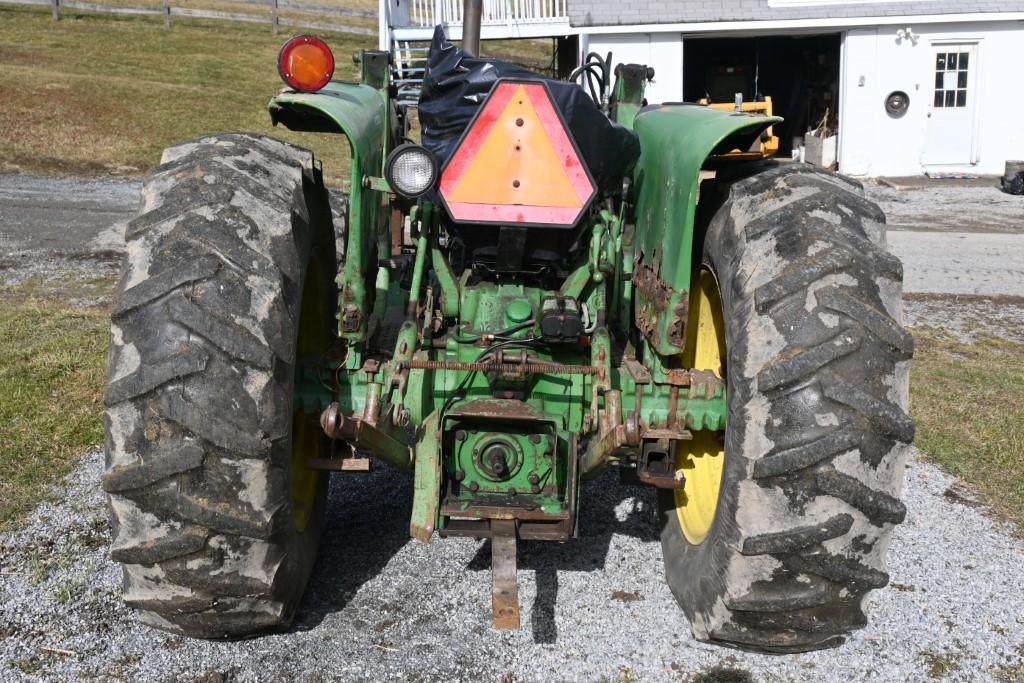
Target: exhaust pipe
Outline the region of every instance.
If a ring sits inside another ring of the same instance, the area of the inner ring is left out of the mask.
[[[482,4],[483,0],[464,0],[463,5],[463,18],[462,49],[472,56],[476,57],[480,56],[480,36],[482,16]]]

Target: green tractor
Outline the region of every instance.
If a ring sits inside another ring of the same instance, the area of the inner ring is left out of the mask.
[[[647,105],[643,96],[652,71],[644,65],[584,66],[609,91],[593,100],[577,83],[545,79],[479,54],[470,25],[461,49],[436,36],[419,103],[424,144],[408,142],[408,107],[399,104],[387,52],[361,52],[362,83],[334,81],[331,50],[312,35],[289,40],[278,59],[287,88],[270,101],[270,117],[291,130],[344,134],[351,148],[351,190],[342,202],[330,196],[311,152],[251,133],[214,135],[171,146],[145,181],[140,212],[127,228],[127,256],[113,317],[106,396],[106,489],[115,525],[111,557],[124,565],[124,598],[148,625],[197,638],[237,638],[288,627],[303,594],[324,528],[329,473],[357,477],[375,460],[411,473],[414,483],[409,534],[422,542],[456,535],[490,539],[494,626],[518,628],[517,543],[536,540],[576,543],[578,512],[591,478],[616,467],[625,483],[657,487],[666,580],[698,639],[760,651],[790,653],[838,645],[851,630],[865,626],[864,595],[886,585],[885,556],[891,532],[906,514],[898,495],[914,426],[906,414],[911,337],[901,325],[902,264],[885,250],[884,216],[853,180],[804,165],[735,160],[727,152],[750,149],[778,119],[685,104]]]

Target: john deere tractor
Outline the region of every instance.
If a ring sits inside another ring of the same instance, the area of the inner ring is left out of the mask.
[[[899,498],[905,455],[915,429],[906,412],[911,337],[901,325],[901,263],[885,250],[884,216],[853,180],[806,166],[729,158],[728,151],[750,149],[778,119],[685,104],[647,104],[643,92],[654,71],[644,65],[588,62],[577,75],[598,75],[602,92],[595,100],[578,83],[545,78],[513,65],[481,57],[470,25],[461,48],[435,34],[418,103],[422,143],[409,142],[409,107],[398,104],[392,59],[386,52],[361,52],[361,83],[332,80],[334,57],[321,39],[300,35],[283,46],[278,66],[287,87],[269,102],[271,120],[290,129],[345,135],[351,150],[351,185],[346,197],[328,195],[319,164],[308,151],[258,134],[219,134],[170,146],[144,183],[140,213],[127,228],[127,256],[113,317],[106,399],[107,468],[103,480],[115,521],[111,556],[124,566],[124,598],[148,625],[199,638],[238,638],[287,627],[299,606],[324,530],[329,473],[352,478],[378,463],[409,472],[414,484],[409,533],[421,542],[458,535],[490,540],[494,627],[518,627],[517,544],[522,541],[587,542],[576,520],[590,479],[613,467],[624,480],[657,489],[666,580],[698,639],[782,654],[833,646],[866,623],[862,602],[869,591],[887,585],[885,555],[892,529],[906,516]]]

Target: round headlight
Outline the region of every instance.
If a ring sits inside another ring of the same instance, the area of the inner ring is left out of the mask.
[[[393,150],[389,156],[385,168],[385,177],[392,189],[397,193],[408,198],[419,197],[430,189],[436,182],[438,169],[436,159],[430,151],[423,147],[410,143],[404,143]]]

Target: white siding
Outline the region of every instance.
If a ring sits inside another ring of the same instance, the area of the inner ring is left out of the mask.
[[[1003,174],[1005,160],[1024,158],[1024,75],[1020,67],[1024,53],[1024,26],[1014,23],[986,23],[909,26],[918,37],[916,44],[908,40],[898,41],[894,27],[850,30],[845,36],[840,118],[840,169],[847,174],[875,176],[918,175],[928,170],[982,174]],[[975,117],[974,131],[965,130],[964,135],[974,134],[974,164],[928,167],[921,162],[927,143],[929,117],[934,81],[934,45],[943,43],[977,43],[977,59],[973,73]],[[892,119],[884,110],[884,98],[895,89],[907,92],[912,100],[904,118]]]
[[[683,65],[683,48],[681,36],[677,33],[635,33],[630,34],[590,35],[588,50],[606,56],[608,52],[612,51],[612,64],[627,63],[644,64],[655,68],[655,79],[647,85],[645,92],[647,100],[652,103],[682,101]]]
[[[912,20],[906,25],[852,28],[844,33],[840,88],[840,171],[853,175],[878,176],[918,175],[928,171],[1002,175],[1005,161],[1024,157],[1024,23],[1014,22],[930,23],[914,24]],[[971,75],[975,113],[974,128],[963,133],[974,136],[972,158],[975,163],[943,166],[927,166],[921,162],[927,143],[929,115],[933,96],[935,45],[945,43],[976,43],[976,61]],[[646,91],[649,102],[679,101],[682,97],[683,39],[680,33],[613,33],[587,35],[590,49],[603,55],[612,50],[614,63],[640,63],[655,66],[656,78]],[[893,119],[884,110],[885,96],[898,89],[908,93],[912,103],[903,118]],[[898,28],[911,28],[917,40],[897,40]],[[753,36],[755,32],[729,32],[729,37]],[[766,36],[787,32],[756,32]],[[714,31],[701,35],[712,38]]]

